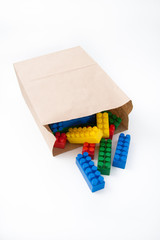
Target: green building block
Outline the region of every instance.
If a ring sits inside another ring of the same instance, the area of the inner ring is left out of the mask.
[[[100,144],[99,148],[98,165],[98,169],[101,173],[101,174],[105,175],[109,175],[110,174],[111,164],[111,156],[112,140],[110,139],[106,139],[102,138]]]
[[[114,124],[115,125],[115,129],[117,129],[117,128],[120,124],[122,120],[119,116],[118,118],[115,114],[111,114],[113,113],[107,111],[107,112],[109,116],[109,125]]]

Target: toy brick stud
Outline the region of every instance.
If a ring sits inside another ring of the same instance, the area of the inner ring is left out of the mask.
[[[55,135],[56,138],[60,137],[61,133],[60,132],[56,132]]]

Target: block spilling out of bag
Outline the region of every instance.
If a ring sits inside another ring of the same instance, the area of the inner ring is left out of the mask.
[[[96,114],[102,112],[107,112],[109,117],[109,123],[115,125],[115,133],[117,133],[128,129],[128,115],[131,111],[133,107],[132,102],[126,95],[91,57],[80,47],[75,47],[73,48],[57,52],[42,56],[16,63],[14,65],[15,70],[23,96],[40,130],[53,154],[53,156],[71,150],[80,146],[79,144],[74,144],[67,142],[64,148],[59,148],[53,147],[57,138],[53,135],[57,132],[63,132],[67,133],[70,127],[94,127],[96,122]],[[102,131],[104,130],[104,126],[102,126]]]

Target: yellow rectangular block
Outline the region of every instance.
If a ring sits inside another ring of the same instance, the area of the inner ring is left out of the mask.
[[[105,113],[97,113],[96,116],[97,123],[97,127],[102,130],[103,134],[103,138],[109,138],[109,122],[108,113],[104,112]]]
[[[82,144],[86,142],[91,143],[99,143],[103,135],[102,130],[98,129],[95,125],[94,127],[88,127],[70,128],[69,130],[66,134],[67,136],[67,140],[71,143],[82,143]]]

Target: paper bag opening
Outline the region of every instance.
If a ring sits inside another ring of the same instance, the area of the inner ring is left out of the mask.
[[[131,99],[129,102],[122,106],[114,109],[106,109],[101,111],[108,111],[116,115],[116,116],[121,118],[122,120],[120,124],[116,130],[115,129],[115,134],[128,130],[129,120],[128,114],[132,111],[133,107]],[[55,156],[63,153],[74,149],[80,147],[82,147],[82,144],[72,144],[68,142],[67,141],[65,148],[63,149],[59,148],[55,148],[53,143],[53,147],[52,152],[53,156]],[[47,130],[52,133],[52,132],[49,126],[47,124],[46,126]],[[97,113],[96,111],[95,115]]]

